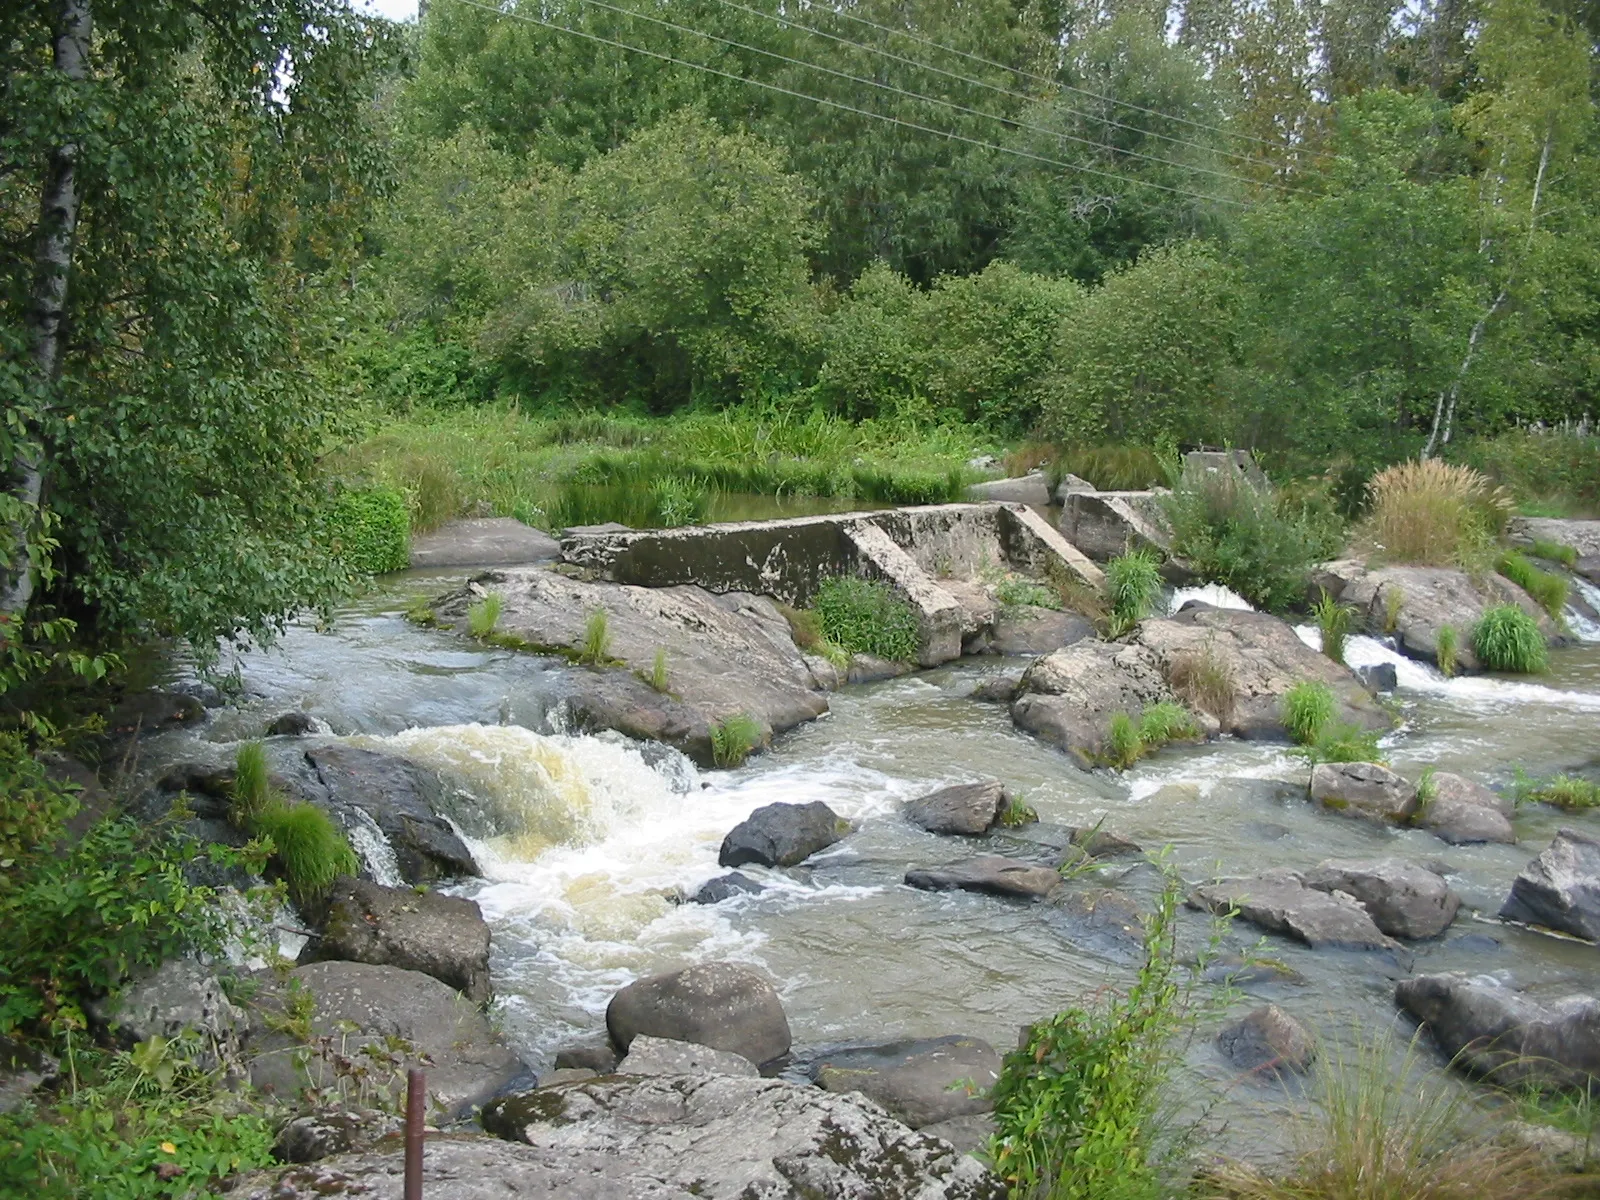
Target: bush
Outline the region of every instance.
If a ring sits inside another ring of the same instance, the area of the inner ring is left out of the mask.
[[[360,491],[346,491],[339,498],[332,517],[332,544],[334,553],[356,570],[369,574],[382,574],[406,569],[409,565],[410,519],[405,497],[392,487],[378,487]]]
[[[1303,680],[1290,688],[1285,694],[1282,704],[1282,716],[1290,737],[1295,742],[1305,746],[1316,743],[1329,726],[1337,710],[1336,700],[1330,687],[1321,681]]]
[[[75,786],[51,779],[41,763],[29,752],[21,735],[13,732],[0,733],[0,870],[10,871],[18,861],[37,850],[47,850],[79,807]]]
[[[893,661],[914,662],[921,646],[921,635],[916,613],[887,583],[840,575],[824,580],[819,588],[815,606],[823,635],[827,641],[851,653],[862,653]]]
[[[1510,506],[1509,497],[1494,488],[1488,478],[1473,469],[1431,459],[1397,464],[1377,473],[1367,485],[1371,511],[1365,527],[1384,558],[1392,562],[1438,566],[1474,564],[1502,529]]]
[[[671,528],[694,524],[703,518],[708,500],[707,490],[695,478],[665,477],[655,481],[650,487],[650,498],[655,517],[661,527]]]
[[[1148,615],[1161,586],[1158,561],[1150,551],[1136,550],[1110,559],[1105,568],[1107,593],[1111,602],[1112,616],[1119,634],[1129,628]]]
[[[751,752],[763,743],[763,731],[760,723],[746,713],[739,713],[710,725],[710,734],[713,762],[717,767],[736,767],[745,762]]]
[[[325,898],[333,882],[341,876],[358,874],[361,866],[344,833],[328,814],[306,802],[286,803],[280,801],[267,806],[252,819],[251,830],[256,836],[272,841],[272,858],[281,870],[291,898],[302,908],[315,905]]]
[[[1515,605],[1499,605],[1488,608],[1473,629],[1473,652],[1488,670],[1522,673],[1538,673],[1546,669],[1548,662],[1547,644],[1534,618]]]
[[[815,610],[794,608],[781,603],[777,606],[789,623],[792,636],[797,646],[805,652],[825,658],[839,671],[847,670],[850,660],[850,653],[830,642],[823,634],[820,617]]]
[[[1503,554],[1497,565],[1497,572],[1519,586],[1555,620],[1562,618],[1568,595],[1568,582],[1561,576],[1540,570],[1519,552],[1512,550]]]
[[[1343,542],[1343,525],[1329,506],[1309,500],[1296,504],[1255,487],[1231,473],[1183,477],[1163,504],[1173,532],[1174,553],[1188,559],[1203,579],[1226,586],[1260,609],[1277,612],[1303,602],[1309,568],[1335,554]]]
[[[1313,615],[1319,628],[1322,652],[1333,661],[1343,665],[1345,661],[1345,644],[1357,614],[1352,607],[1340,604],[1328,593],[1324,593],[1313,607]]]
[[[1553,431],[1518,430],[1469,444],[1462,453],[1465,460],[1511,492],[1518,501],[1544,509],[1541,516],[1600,514],[1600,436]]]

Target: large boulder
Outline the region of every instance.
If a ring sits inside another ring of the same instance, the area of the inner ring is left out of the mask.
[[[1254,1010],[1220,1030],[1217,1037],[1219,1049],[1234,1064],[1244,1071],[1266,1073],[1286,1072],[1303,1073],[1308,1071],[1316,1055],[1316,1041],[1300,1022],[1276,1005],[1268,1004]]]
[[[54,1081],[59,1076],[59,1063],[53,1056],[0,1034],[0,1114],[11,1112],[32,1097],[39,1088]]]
[[[767,866],[793,866],[840,840],[851,831],[851,825],[820,800],[803,804],[775,803],[759,807],[725,836],[719,851],[718,865],[736,867],[752,863]]]
[[[1154,551],[1160,559],[1167,557],[1172,551],[1171,532],[1161,506],[1162,493],[1158,491],[1116,491],[1074,490],[1064,494],[1059,529],[1066,539],[1092,559],[1102,562],[1131,550],[1142,549]]]
[[[995,822],[1006,800],[1003,785],[997,779],[949,786],[923,796],[907,805],[903,813],[911,823],[929,832],[937,834],[972,835],[984,834]]]
[[[1545,1088],[1585,1088],[1600,1082],[1600,1000],[1592,995],[1571,995],[1546,1004],[1514,991],[1491,978],[1451,973],[1419,976],[1399,982],[1396,989],[1396,1003],[1426,1026],[1443,1053],[1456,1065],[1510,1089],[1524,1084]]]
[[[1382,933],[1359,902],[1346,894],[1325,892],[1307,887],[1301,874],[1285,868],[1273,868],[1250,877],[1224,880],[1195,888],[1186,902],[1191,908],[1222,914],[1234,911],[1243,919],[1269,931],[1289,935],[1314,948],[1333,947],[1353,949],[1393,949],[1398,945]]]
[[[1432,776],[1431,793],[1420,803],[1414,823],[1452,845],[1484,842],[1515,843],[1516,837],[1511,819],[1513,803],[1480,784],[1453,773],[1439,772]]]
[[[1322,891],[1347,893],[1361,903],[1382,933],[1410,939],[1437,937],[1451,924],[1461,903],[1440,874],[1419,865],[1394,858],[1374,860],[1326,860],[1304,875],[1305,886]]]
[[[321,935],[310,939],[300,957],[301,963],[338,960],[397,967],[426,973],[460,991],[478,1005],[490,999],[489,969],[490,931],[476,902],[435,892],[394,888],[347,877],[336,882],[331,892]]]
[[[1145,706],[1177,700],[1153,655],[1142,645],[1084,640],[1038,659],[1023,675],[1018,693],[1010,706],[1015,725],[1068,752],[1084,767],[1093,766],[1103,749],[1111,717],[1120,712],[1136,717]]]
[[[1513,882],[1511,891],[1499,914],[1503,918],[1543,926],[1600,942],[1600,840],[1573,828],[1561,828],[1549,847],[1525,867]]]
[[[470,851],[447,820],[438,814],[445,796],[444,784],[432,773],[402,758],[344,744],[331,744],[307,749],[305,757],[326,793],[326,803],[348,828],[361,820],[349,810],[358,810],[378,826],[393,850],[402,879],[409,884],[432,883],[441,879],[480,874]]]
[[[1514,517],[1508,522],[1507,535],[1511,543],[1530,549],[1535,540],[1551,542],[1571,548],[1580,558],[1600,556],[1600,520]]]
[[[1036,898],[1048,896],[1061,886],[1061,875],[1053,868],[998,855],[982,855],[943,867],[910,870],[904,877],[906,885],[923,890],[966,890],[1005,896]]]
[[[127,1047],[154,1037],[172,1039],[184,1033],[200,1034],[208,1066],[233,1059],[249,1026],[248,1018],[225,994],[213,968],[189,959],[170,960],[124,987],[117,995],[91,1005],[91,1013],[117,1043]]]
[[[1037,656],[1094,637],[1096,629],[1091,621],[1076,613],[1024,605],[999,608],[982,650],[987,653],[1010,656]]]
[[[842,1048],[819,1057],[811,1068],[811,1079],[829,1093],[860,1092],[914,1130],[959,1117],[991,1111],[994,1103],[987,1094],[998,1078],[1002,1058],[989,1043],[974,1037],[951,1036]]]
[[[711,1074],[759,1077],[757,1065],[741,1055],[693,1043],[639,1034],[634,1037],[626,1055],[616,1068],[616,1073],[642,1075],[688,1075]]]
[[[312,1081],[324,1086],[336,1072],[318,1046],[331,1046],[329,1053],[349,1060],[368,1073],[367,1084],[397,1103],[404,1096],[406,1067],[420,1065],[427,1057],[427,1083],[431,1106],[452,1117],[484,1103],[526,1070],[518,1057],[500,1042],[481,1012],[449,985],[418,971],[364,963],[329,961],[300,966],[282,975],[269,969],[255,974],[259,989],[251,1000],[250,1073],[254,1085],[285,1100],[295,1099]]]
[[[869,1101],[780,1080],[708,1075],[599,1079],[573,1083],[494,1101],[482,1116],[486,1130],[532,1147],[537,1160],[572,1171],[569,1190],[540,1191],[526,1186],[519,1194],[559,1196],[573,1200],[631,1200],[635,1197],[720,1200],[1004,1200],[1005,1188],[980,1164],[942,1141],[912,1131]],[[635,1177],[668,1190],[638,1191]]]
[[[503,602],[497,632],[505,643],[535,652],[575,658],[581,651],[591,613],[607,613],[609,664],[575,669],[564,675],[559,686],[571,710],[585,724],[671,744],[705,765],[712,765],[711,726],[741,713],[756,721],[764,739],[828,712],[827,696],[796,645],[787,621],[770,599],[739,592],[716,594],[696,586],[642,587],[590,581],[542,566],[492,571],[439,601],[433,606],[439,621],[466,629],[468,608],[486,593],[497,593]],[[666,652],[669,690],[660,693],[635,675],[650,672],[658,651]]]
[[[760,1065],[788,1053],[791,1043],[789,1024],[776,991],[764,977],[747,967],[729,963],[711,962],[637,980],[618,991],[607,1008],[606,1023],[613,1043],[626,1054],[636,1036],[643,1035],[698,1044],[737,1054]]]
[[[1400,775],[1381,764],[1359,763],[1318,763],[1313,770],[1310,783],[1310,797],[1327,810],[1379,822],[1404,823],[1411,819],[1417,809],[1417,788]]]

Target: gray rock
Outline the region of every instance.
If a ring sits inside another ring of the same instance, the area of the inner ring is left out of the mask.
[[[603,1075],[613,1073],[621,1058],[607,1036],[589,1041],[570,1044],[560,1049],[555,1056],[554,1065],[557,1070],[584,1069]]]
[[[1002,672],[982,678],[971,693],[971,699],[993,703],[1011,704],[1016,697],[1022,685],[1023,670]]]
[[[851,831],[851,826],[823,802],[814,801],[804,804],[775,803],[760,807],[726,835],[719,850],[718,865],[733,867],[754,863],[769,866],[794,866],[817,852],[839,841]]]
[[[634,1037],[624,1058],[616,1069],[618,1074],[649,1075],[689,1075],[708,1074],[759,1077],[757,1065],[741,1055],[692,1043],[640,1034]]]
[[[1509,1121],[1503,1128],[1501,1140],[1507,1145],[1529,1151],[1558,1171],[1565,1173],[1579,1173],[1588,1170],[1600,1152],[1591,1138],[1551,1126],[1522,1121]]]
[[[1350,896],[1307,888],[1298,872],[1276,867],[1252,877],[1227,880],[1194,888],[1187,902],[1191,908],[1222,914],[1237,908],[1239,917],[1271,932],[1289,935],[1315,948],[1392,949],[1397,945],[1380,931],[1364,908]]]
[[[309,1063],[296,1063],[305,1050],[292,1021],[296,993],[309,993],[314,1009],[307,1023],[313,1040],[328,1037],[334,1050],[356,1061],[371,1073],[370,1085],[386,1091],[397,1104],[404,1098],[404,1067],[419,1065],[423,1054],[433,1060],[426,1073],[431,1107],[451,1117],[485,1102],[526,1070],[516,1055],[500,1043],[482,1013],[450,986],[421,972],[363,963],[329,961],[300,966],[281,977],[271,970],[256,973],[259,989],[248,1005],[256,1016],[247,1048],[251,1057],[250,1075],[254,1085],[285,1100],[297,1097],[315,1073],[325,1080],[333,1075],[313,1048]],[[382,1065],[396,1043],[402,1047],[396,1068]]]
[[[293,710],[282,714],[269,723],[266,729],[267,736],[281,736],[298,737],[311,735],[323,731],[318,721],[309,714],[298,710]]]
[[[1561,828],[1548,848],[1524,868],[1514,881],[1510,894],[1499,912],[1501,917],[1562,931],[1593,941],[1600,941],[1600,840],[1573,828]]]
[[[1005,1187],[980,1164],[940,1140],[912,1131],[863,1099],[778,1080],[703,1076],[597,1079],[497,1101],[484,1111],[485,1128],[533,1147],[536,1161],[587,1170],[587,1178],[573,1170],[568,1190],[541,1190],[520,1182],[518,1195],[561,1196],[576,1200],[631,1200],[666,1196],[678,1200],[847,1200],[1003,1200]],[[670,1191],[635,1191],[637,1177]],[[502,1187],[517,1176],[502,1167],[496,1176]]]
[[[765,978],[746,966],[713,962],[640,979],[617,991],[606,1011],[607,1026],[614,1045],[626,1053],[635,1037],[644,1035],[694,1043],[738,1054],[759,1065],[787,1053],[792,1042],[789,1025],[777,993]]]
[[[956,1118],[991,1111],[994,1103],[985,1093],[997,1080],[1002,1059],[991,1045],[978,1038],[954,1036],[846,1048],[823,1056],[813,1065],[812,1078],[820,1087],[829,1092],[859,1092],[914,1130]]]
[[[1043,471],[1034,471],[1024,476],[979,482],[968,486],[968,498],[979,501],[998,501],[1027,504],[1042,507],[1051,504],[1051,495],[1047,478]]]
[[[380,1110],[355,1108],[322,1109],[291,1119],[280,1132],[273,1149],[273,1155],[282,1162],[300,1164],[315,1162],[335,1155],[365,1150],[384,1137],[400,1131],[403,1123],[398,1115]]]
[[[1395,665],[1391,663],[1380,663],[1357,668],[1357,675],[1368,689],[1376,693],[1392,693],[1398,688],[1398,677]]]
[[[1507,531],[1508,539],[1519,546],[1530,547],[1535,540],[1548,541],[1573,548],[1580,557],[1600,556],[1600,520],[1514,517],[1508,523]]]
[[[1382,933],[1412,939],[1437,937],[1452,923],[1461,901],[1440,875],[1417,864],[1393,858],[1373,860],[1326,860],[1303,876],[1306,886],[1325,892],[1346,892],[1361,903]]]
[[[938,868],[916,869],[907,872],[904,879],[907,885],[924,890],[967,890],[1006,896],[1041,897],[1049,895],[1061,885],[1061,875],[1052,868],[997,855],[981,855],[961,862]]]
[[[124,987],[117,996],[92,1004],[91,1013],[124,1048],[157,1036],[170,1039],[189,1031],[201,1035],[206,1049],[203,1055],[209,1065],[233,1060],[238,1051],[240,1039],[249,1026],[248,1018],[226,996],[212,968],[188,959],[166,961],[154,971]]]
[[[989,653],[1008,656],[1041,655],[1094,637],[1096,631],[1092,622],[1076,613],[1029,606],[1002,608],[997,612],[985,649]]]
[[[911,664],[880,658],[866,653],[858,653],[853,655],[847,668],[845,682],[852,684],[860,684],[876,682],[899,677],[909,673],[915,669]]]
[[[556,1068],[539,1079],[538,1086],[542,1088],[557,1086],[561,1084],[581,1081],[598,1077],[602,1074],[611,1074],[613,1071],[601,1072],[587,1068]]]
[[[911,802],[903,812],[911,823],[931,833],[941,834],[980,835],[994,824],[1006,800],[1002,784],[997,779],[945,787]]]
[[[1217,1041],[1222,1053],[1241,1069],[1252,1072],[1275,1073],[1280,1070],[1299,1074],[1308,1071],[1316,1055],[1315,1041],[1302,1024],[1276,1005],[1267,1004],[1258,1008],[1219,1031]]]
[[[1433,793],[1419,808],[1414,822],[1449,844],[1462,844],[1484,842],[1515,843],[1516,837],[1512,823],[1510,803],[1486,787],[1453,773],[1439,772],[1432,777]]]
[[[403,880],[411,884],[435,882],[439,879],[480,874],[469,849],[439,812],[444,800],[444,786],[434,775],[404,759],[342,744],[330,744],[309,749],[305,755],[327,793],[327,804],[337,816],[344,810],[359,809],[376,823],[393,848]],[[358,819],[346,814],[344,824],[352,825]]]
[[[1132,549],[1151,549],[1164,559],[1172,550],[1171,532],[1160,506],[1161,493],[1153,491],[1072,491],[1064,494],[1059,530],[1067,540],[1092,559],[1103,562]]]
[[[421,971],[456,988],[478,1005],[490,999],[489,967],[490,931],[476,902],[431,891],[393,888],[361,880],[345,878],[337,881],[331,892],[322,934],[308,941],[300,962],[343,960]]]
[[[1131,839],[1096,825],[1071,827],[1070,844],[1094,858],[1116,857],[1143,853],[1142,845]]]
[[[523,564],[552,560],[559,556],[559,544],[548,534],[509,517],[454,519],[429,532],[417,535],[412,540],[410,559],[412,568],[435,569],[455,567],[481,567]]]
[[[1419,976],[1399,982],[1396,989],[1396,1003],[1425,1025],[1451,1064],[1472,1073],[1487,1076],[1502,1087],[1514,1088],[1525,1084],[1546,1088],[1592,1088],[1600,1078],[1600,1001],[1591,995],[1571,995],[1546,1004],[1512,990],[1487,977],[1470,978],[1460,972]]]
[[[920,1132],[926,1136],[935,1137],[949,1143],[964,1154],[976,1155],[988,1147],[997,1129],[994,1119],[987,1112],[953,1118],[922,1127]]]
[[[133,736],[146,737],[165,730],[204,721],[206,713],[201,700],[183,691],[163,689],[156,689],[129,694],[106,715],[104,736],[113,741]]]
[[[1325,809],[1378,822],[1397,823],[1409,821],[1417,809],[1416,787],[1394,771],[1376,763],[1318,763],[1312,771],[1309,795]]]
[[[1074,942],[1101,953],[1119,957],[1130,956],[1143,949],[1145,932],[1142,915],[1135,901],[1114,889],[1100,888],[1063,894],[1055,902],[1055,913],[1064,934]]]
[[[702,904],[715,904],[742,895],[757,894],[766,889],[761,884],[738,871],[733,871],[705,882],[690,898],[691,902]]]
[[[1177,701],[1154,658],[1143,646],[1086,639],[1040,658],[1026,671],[1010,711],[1016,726],[1070,753],[1082,767],[1092,766],[1103,748],[1109,722],[1116,713],[1138,714],[1145,705]]]
[[[25,1102],[41,1087],[54,1081],[59,1076],[59,1063],[54,1057],[36,1048],[24,1045],[4,1035],[0,1035],[0,1114],[11,1112]]]

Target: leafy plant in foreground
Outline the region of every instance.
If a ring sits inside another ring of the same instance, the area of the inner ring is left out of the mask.
[[[10,871],[21,858],[33,851],[47,849],[79,807],[75,786],[52,780],[41,763],[29,752],[21,735],[14,732],[0,733],[0,870]]]
[[[851,653],[864,653],[893,661],[914,662],[921,647],[920,629],[915,611],[884,582],[849,576],[837,576],[821,581],[815,606],[822,634],[827,641]]]
[[[1507,604],[1489,607],[1480,618],[1473,630],[1473,648],[1476,656],[1488,670],[1522,673],[1536,673],[1544,671],[1549,663],[1545,639],[1534,618],[1517,606]]]
[[[1322,652],[1335,663],[1345,664],[1345,642],[1357,616],[1355,608],[1339,603],[1325,591],[1311,610],[1319,628]]]
[[[1567,600],[1568,584],[1562,576],[1541,570],[1535,566],[1521,553],[1513,550],[1503,554],[1497,565],[1497,572],[1519,586],[1554,619],[1560,620]]]
[[[1158,561],[1152,552],[1140,549],[1113,558],[1105,565],[1106,587],[1111,606],[1111,617],[1117,633],[1124,632],[1149,614],[1161,584]]]
[[[1302,745],[1316,743],[1332,721],[1336,711],[1336,700],[1330,687],[1324,682],[1313,680],[1304,680],[1294,685],[1285,693],[1282,703],[1282,716],[1291,740]]]
[[[735,767],[741,765],[753,750],[762,745],[763,731],[760,723],[747,714],[740,712],[710,726],[710,734],[713,762],[718,767]]]

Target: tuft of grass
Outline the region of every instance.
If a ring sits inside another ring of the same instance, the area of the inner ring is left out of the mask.
[[[1009,574],[996,585],[995,592],[998,602],[1007,609],[1013,609],[1030,606],[1055,610],[1061,608],[1061,599],[1055,590],[1027,577],[1014,574]]]
[[[651,667],[645,679],[656,692],[666,694],[669,690],[669,674],[667,653],[665,647],[656,647]]]
[[[1600,809],[1600,784],[1582,777],[1563,773],[1539,779],[1530,778],[1518,768],[1515,775],[1514,788],[1515,803],[1519,806],[1529,803],[1543,803],[1568,811],[1581,811]]]
[[[760,723],[746,713],[738,713],[710,726],[710,734],[713,762],[717,767],[736,767],[744,763],[752,751],[762,744],[763,732]]]
[[[1502,555],[1497,564],[1497,572],[1519,586],[1554,619],[1561,620],[1568,596],[1568,582],[1562,576],[1541,570],[1518,551],[1512,550]]]
[[[1536,673],[1544,671],[1549,663],[1545,639],[1534,619],[1517,605],[1495,605],[1486,610],[1473,629],[1473,647],[1476,657],[1490,670],[1520,673]]]
[[[655,480],[650,487],[651,504],[656,521],[662,527],[677,527],[694,524],[703,518],[709,498],[707,488],[694,476],[684,477],[668,476]]]
[[[577,658],[578,663],[589,665],[603,665],[610,660],[611,641],[608,612],[603,608],[597,608],[588,615]]]
[[[1437,795],[1438,787],[1436,776],[1437,768],[1431,765],[1424,768],[1419,777],[1416,786],[1415,793],[1419,808],[1419,815],[1426,812],[1427,807]]]
[[[1292,740],[1302,745],[1314,745],[1329,728],[1337,709],[1336,700],[1330,686],[1320,681],[1304,680],[1292,686],[1285,694],[1282,703],[1282,714],[1285,725]]]
[[[1340,604],[1329,593],[1324,592],[1312,611],[1320,632],[1322,652],[1333,661],[1342,665],[1345,663],[1345,648],[1348,635],[1355,621],[1356,610],[1349,606]]]
[[[358,874],[361,866],[344,833],[328,814],[310,803],[271,804],[253,819],[253,833],[272,842],[274,858],[281,868],[291,897],[302,908],[323,900],[334,881],[341,876]]]
[[[1144,708],[1137,720],[1126,713],[1115,713],[1109,722],[1105,746],[1100,758],[1104,764],[1122,770],[1174,740],[1198,737],[1200,730],[1193,717],[1182,705],[1165,701]]]
[[[428,598],[422,595],[412,597],[403,613],[408,622],[421,626],[431,626],[436,624],[437,620],[436,614]]]
[[[1396,633],[1406,598],[1402,588],[1394,584],[1385,584],[1383,588],[1384,610],[1384,632],[1386,636],[1392,636]]]
[[[1576,548],[1545,539],[1534,539],[1530,552],[1533,557],[1560,564],[1570,570],[1576,565],[1579,556]]]
[[[1231,719],[1237,696],[1237,684],[1231,665],[1216,649],[1214,643],[1209,639],[1199,651],[1190,651],[1174,656],[1168,674],[1168,682],[1178,696],[1193,709],[1209,713],[1225,723]]]
[[[1452,625],[1446,624],[1440,628],[1436,641],[1436,659],[1439,670],[1447,678],[1451,678],[1456,674],[1458,667],[1458,633]]]
[[[893,661],[914,662],[921,647],[921,633],[916,613],[887,583],[851,576],[837,576],[823,580],[818,591],[815,608],[822,634],[826,641],[850,653],[862,653]]]
[[[1013,796],[1008,798],[997,818],[999,824],[1006,828],[1015,828],[1034,823],[1039,820],[1037,811],[1018,797]]]
[[[237,827],[250,832],[256,816],[278,801],[278,796],[270,781],[264,746],[259,742],[252,741],[240,746],[235,755],[235,772],[228,818]]]
[[[1342,723],[1324,728],[1314,741],[1298,748],[1296,752],[1313,766],[1318,763],[1385,762],[1379,747],[1379,734],[1362,729],[1359,725]]]
[[[1128,713],[1120,712],[1113,715],[1109,723],[1103,760],[1109,765],[1118,769],[1125,769],[1137,762],[1144,752],[1144,746],[1140,737],[1138,725]]]
[[[1114,627],[1124,632],[1149,614],[1161,584],[1159,565],[1155,556],[1147,550],[1135,550],[1113,558],[1105,565],[1106,585]]]
[[[503,607],[503,596],[497,592],[490,592],[479,600],[470,603],[467,611],[469,632],[472,637],[479,640],[487,639],[495,632]]]
[[[1508,493],[1494,487],[1488,477],[1471,468],[1430,459],[1396,464],[1374,475],[1367,486],[1371,511],[1366,530],[1385,559],[1401,563],[1436,566],[1465,565],[1481,555],[1485,547],[1500,533],[1513,506]]]
[[[1553,1195],[1552,1180],[1535,1153],[1496,1144],[1465,1092],[1422,1066],[1416,1038],[1395,1070],[1388,1040],[1363,1040],[1353,1052],[1341,1052],[1319,1072],[1316,1098],[1319,1115],[1305,1118],[1301,1151],[1288,1171],[1275,1175],[1253,1165],[1231,1162],[1211,1172],[1209,1196],[1221,1200],[1494,1200],[1524,1200]]]

